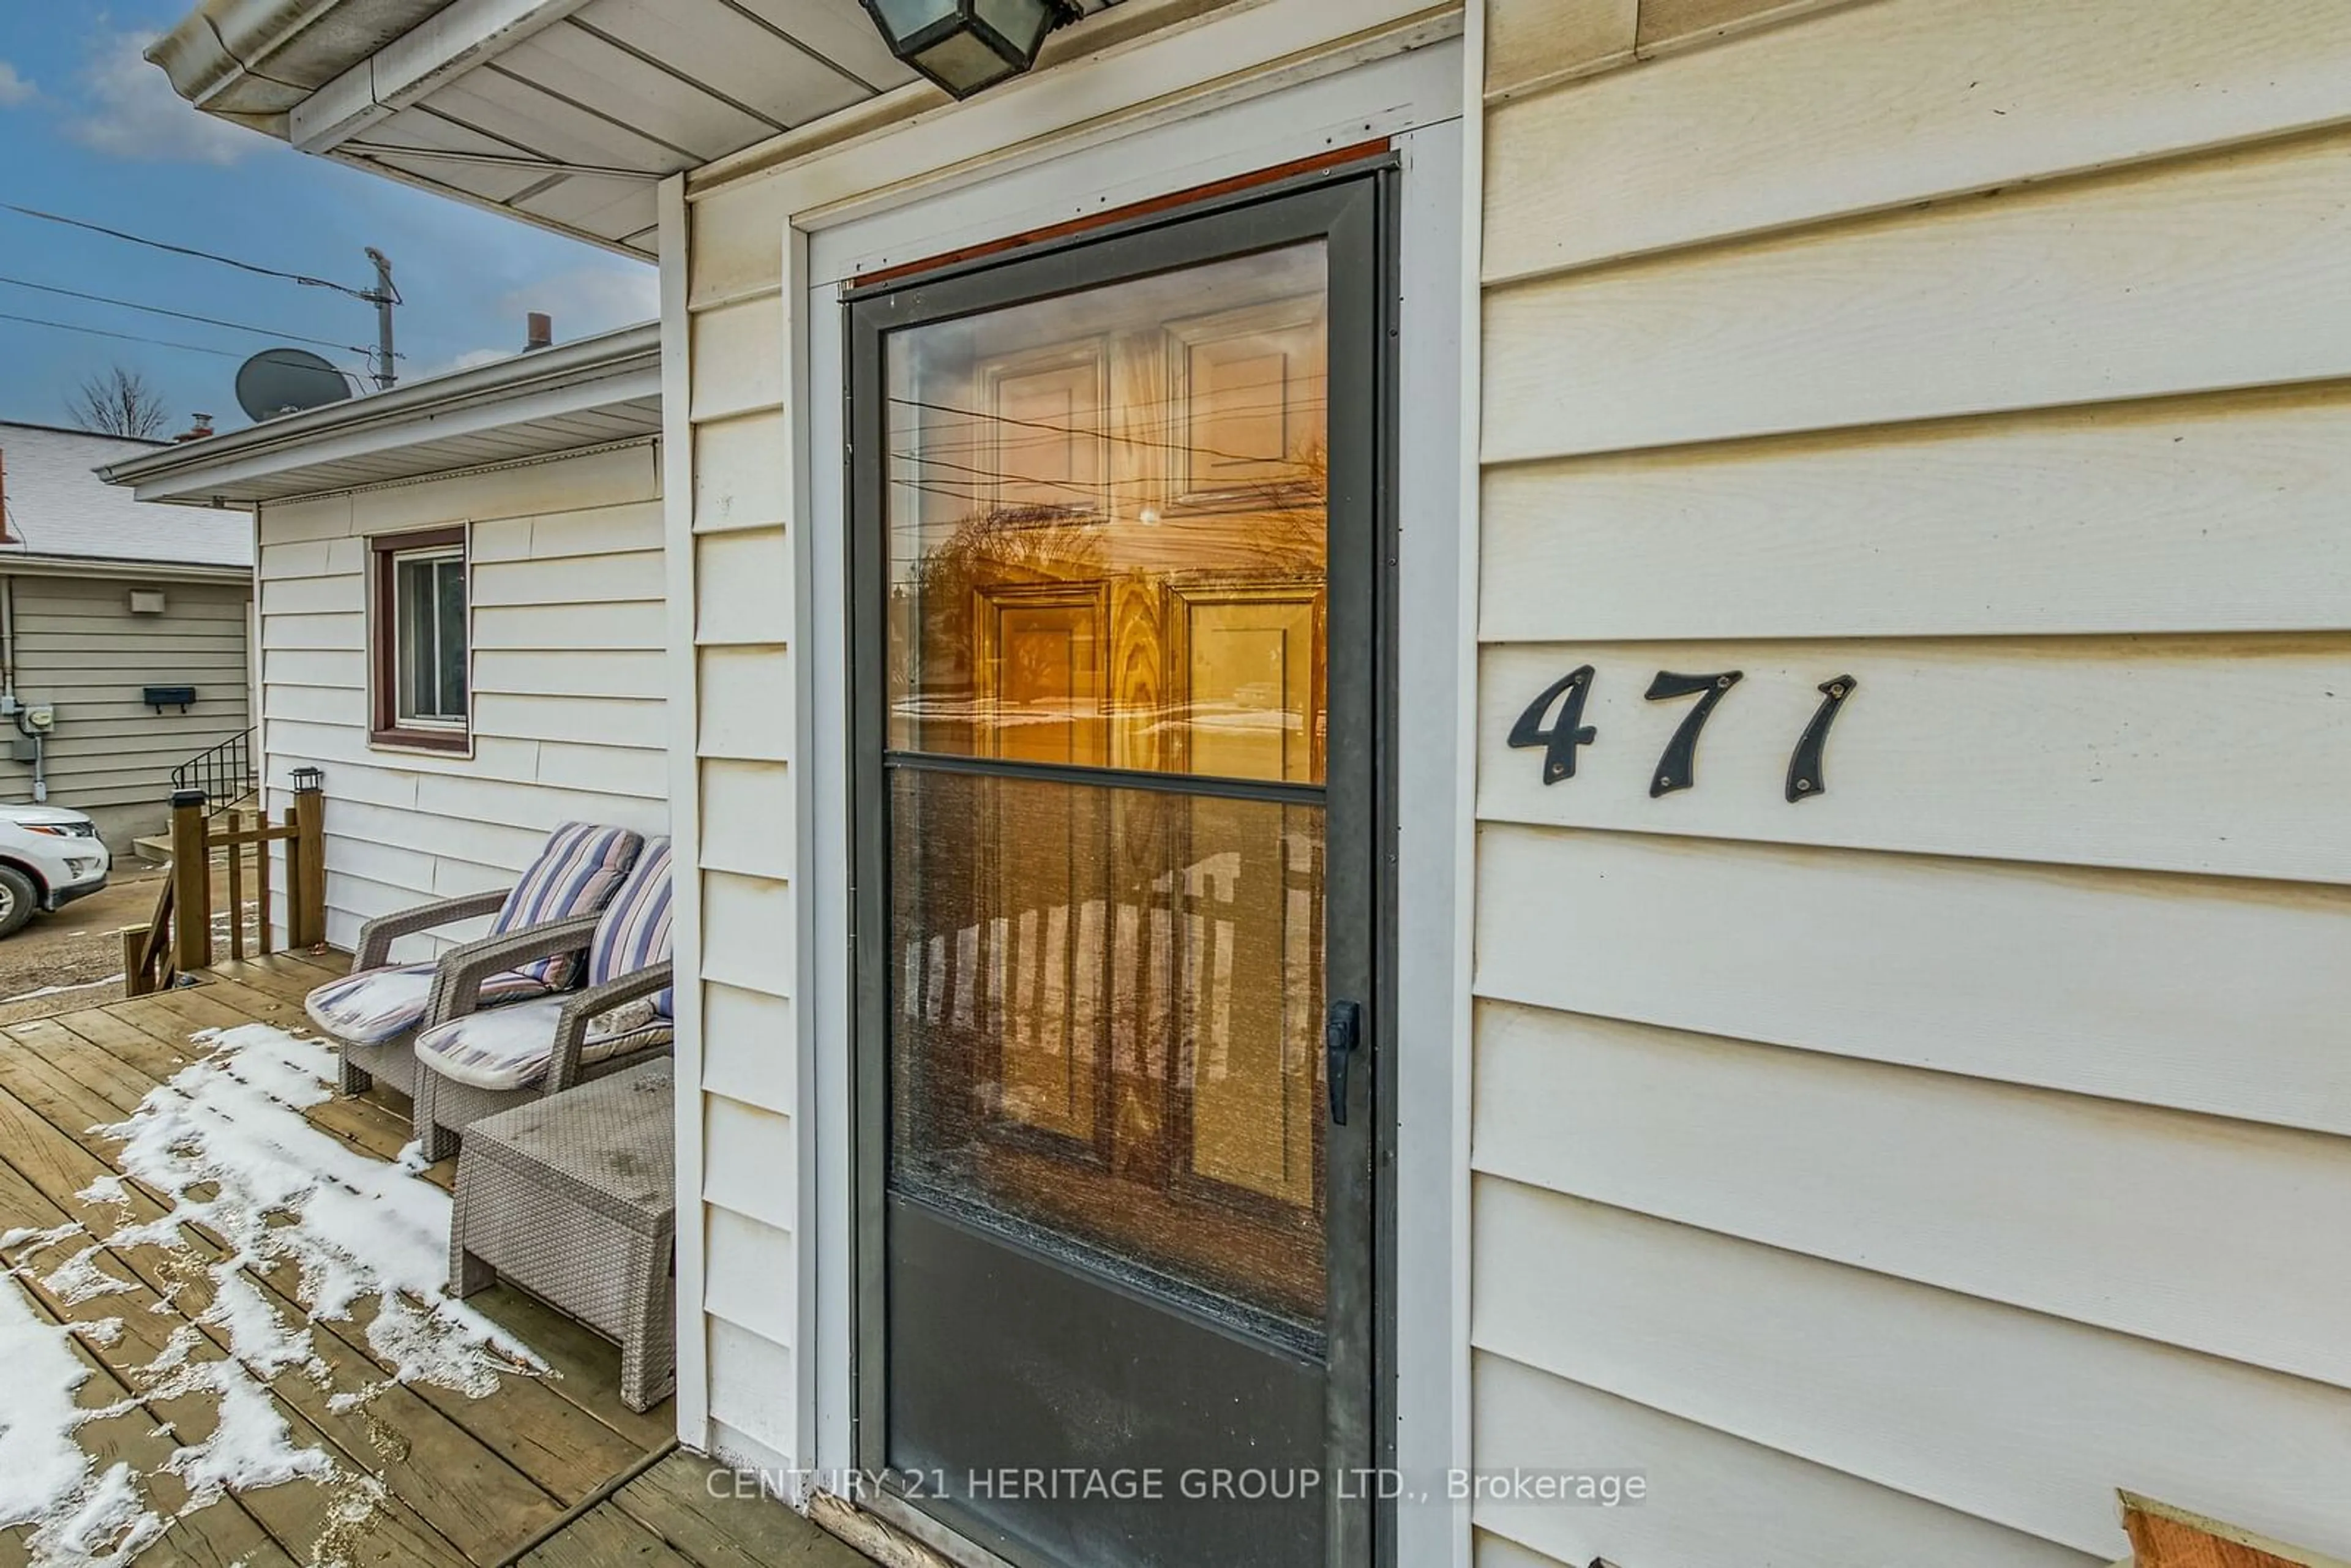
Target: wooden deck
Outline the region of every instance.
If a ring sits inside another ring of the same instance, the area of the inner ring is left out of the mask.
[[[859,1568],[866,1562],[779,1503],[713,1499],[705,1462],[673,1452],[673,1406],[635,1415],[618,1402],[618,1350],[544,1306],[502,1287],[472,1302],[520,1337],[553,1368],[554,1377],[508,1375],[484,1398],[424,1385],[393,1385],[361,1401],[337,1398],[382,1383],[385,1369],[367,1347],[365,1320],[316,1323],[313,1339],[329,1374],[323,1381],[297,1369],[276,1377],[269,1389],[297,1443],[327,1450],[345,1470],[377,1478],[384,1495],[357,1521],[340,1521],[329,1486],[305,1479],[235,1494],[180,1520],[138,1559],[141,1564],[275,1568],[334,1561],[360,1565],[644,1564],[651,1568],[745,1568],[753,1563]],[[154,1505],[168,1511],[184,1496],[160,1469],[176,1445],[165,1424],[198,1441],[214,1419],[207,1398],[142,1399],[131,1378],[210,1307],[210,1278],[162,1248],[110,1244],[113,1233],[166,1212],[156,1194],[127,1182],[128,1205],[91,1205],[75,1196],[115,1169],[113,1142],[90,1130],[125,1118],[154,1085],[196,1058],[192,1031],[255,1021],[302,1029],[301,996],[344,967],[336,957],[280,955],[215,967],[195,987],[71,1010],[0,1029],[0,1230],[80,1222],[104,1249],[100,1266],[136,1288],[69,1303],[37,1283],[37,1270],[18,1276],[28,1298],[56,1322],[120,1319],[123,1331],[109,1344],[74,1341],[94,1375],[79,1395],[84,1408],[139,1400],[128,1413],[82,1427],[78,1440],[102,1465],[123,1459],[146,1475]],[[377,1158],[391,1159],[411,1136],[399,1100],[333,1099],[308,1113],[310,1123]],[[305,1316],[299,1281],[284,1270],[250,1275],[279,1312]],[[26,1528],[0,1531],[0,1568],[29,1562]],[[221,1357],[227,1336],[198,1323],[198,1357]],[[452,1161],[423,1175],[445,1188],[455,1181]]]

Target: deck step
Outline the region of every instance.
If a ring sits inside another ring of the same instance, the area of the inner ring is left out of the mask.
[[[172,856],[172,846],[168,833],[133,838],[132,848],[143,859],[158,863],[168,863]],[[263,812],[263,804],[258,795],[250,793],[223,806],[212,815],[212,820],[219,821],[222,813],[233,810],[246,812],[246,826],[253,826],[252,818]],[[213,851],[214,861],[220,862],[226,853],[225,846]]]

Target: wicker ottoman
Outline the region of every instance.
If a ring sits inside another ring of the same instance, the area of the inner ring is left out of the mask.
[[[632,1410],[643,1411],[672,1394],[675,1382],[674,1125],[671,1063],[661,1059],[477,1122],[467,1130],[460,1154],[451,1233],[451,1290],[463,1298],[504,1278],[618,1342],[623,1351],[620,1396]]]

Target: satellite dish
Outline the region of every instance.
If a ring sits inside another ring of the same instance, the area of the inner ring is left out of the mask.
[[[259,351],[243,363],[235,376],[235,394],[246,416],[258,422],[344,400],[351,394],[343,372],[319,354],[297,348],[282,347]]]

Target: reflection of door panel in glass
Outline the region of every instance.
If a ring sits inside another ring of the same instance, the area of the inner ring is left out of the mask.
[[[982,403],[994,448],[968,459],[992,465],[976,476],[992,482],[994,504],[1003,507],[1053,507],[1091,515],[1105,513],[1102,416],[1104,364],[1099,345],[1089,344],[1074,351],[1066,348],[990,361],[979,370]],[[944,467],[946,455],[933,453],[934,461]]]
[[[1105,609],[1098,584],[1076,583],[1026,586],[983,586],[978,591],[977,667],[980,673],[988,754],[1025,761],[1067,766],[1102,766],[1106,760],[1106,726],[1102,707]]]
[[[1180,504],[1222,507],[1264,502],[1303,491],[1319,502],[1327,455],[1322,437],[1327,374],[1321,299],[1310,298],[1280,300],[1171,325],[1166,333],[1171,408],[1176,411],[1174,497]]]
[[[972,595],[1017,585],[1100,583],[1108,591],[1102,670],[1108,765],[1142,770],[1210,772],[1166,734],[1183,724],[1170,592],[1321,583],[1327,552],[1326,306],[1322,247],[1302,246],[937,324],[892,340],[891,582],[916,586],[895,601],[910,619],[893,639],[912,656],[890,666],[893,746],[903,750],[1015,756],[973,727],[988,722],[972,644],[982,630],[967,617]],[[1311,709],[1301,709],[1308,736],[1322,729]]]
[[[1191,773],[1220,777],[1310,782],[1321,779],[1322,714],[1319,583],[1183,589],[1176,592],[1177,641],[1170,695],[1178,753],[1173,764]]]
[[[1084,953],[1089,925],[1080,890],[1081,868],[1099,856],[1096,801],[1065,791],[1061,812],[1030,804],[1022,820],[998,813],[987,838],[997,851],[995,911],[987,933],[989,1011],[999,1057],[1000,1113],[1013,1123],[1092,1143],[1099,1092],[1095,1032],[1077,1005],[1091,993],[1100,952]],[[1103,601],[1097,587],[1081,584],[982,590],[978,617],[981,669],[996,756],[1062,767],[1102,765],[1106,724],[1101,712]]]

